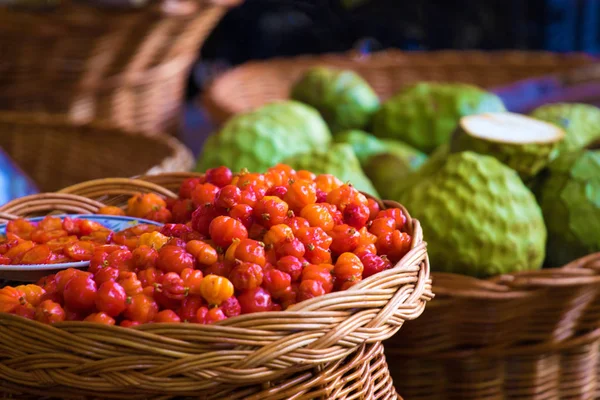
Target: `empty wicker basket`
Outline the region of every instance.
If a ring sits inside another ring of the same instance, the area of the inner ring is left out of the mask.
[[[133,174],[139,174],[184,171],[191,169],[195,161],[191,152],[176,139],[170,136],[126,131],[96,122],[82,125],[73,125],[66,117],[37,114],[0,112],[0,145],[9,155],[37,184],[41,191],[50,191],[87,180],[115,176],[127,177]]]
[[[291,85],[307,68],[317,65],[328,65],[355,70],[372,85],[382,100],[388,98],[405,85],[417,81],[456,81],[470,83],[489,88],[536,76],[559,73],[591,63],[593,58],[583,54],[557,54],[541,52],[518,52],[441,51],[425,52],[406,52],[395,50],[389,50],[366,56],[357,55],[353,53],[287,58],[248,63],[237,67],[217,78],[203,97],[203,102],[216,123],[222,123],[234,114],[250,110],[271,101],[288,98]]]
[[[141,8],[109,8],[96,6],[89,1],[61,0],[49,9],[41,9],[0,7],[0,109],[18,111],[37,111],[64,114],[82,123],[93,119],[106,120],[120,127],[151,132],[177,133],[180,117],[180,108],[189,71],[205,39],[229,7],[241,1],[233,0],[209,0],[153,1]]]

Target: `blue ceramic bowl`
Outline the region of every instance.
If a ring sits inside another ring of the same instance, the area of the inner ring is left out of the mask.
[[[68,268],[87,268],[89,265],[89,261],[83,261],[81,262],[75,262],[55,264],[19,265],[0,265],[0,279],[25,282],[34,282],[43,277],[57,272],[57,271]],[[139,224],[146,224],[158,226],[163,225],[154,221],[129,217],[91,214],[66,214],[54,216],[63,219],[67,217],[75,219],[85,219],[96,222],[115,232],[122,231]],[[6,234],[6,223],[0,226],[0,235]],[[38,223],[45,217],[35,217],[27,220]]]

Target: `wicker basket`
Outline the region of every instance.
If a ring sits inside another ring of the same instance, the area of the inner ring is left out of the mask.
[[[90,124],[78,125],[72,124],[64,117],[40,114],[0,112],[0,145],[9,155],[38,185],[42,191],[53,191],[65,186],[92,179],[114,176],[128,176],[132,173],[145,174],[188,170],[192,168],[195,161],[191,152],[175,138],[169,136],[126,131],[95,122]]]
[[[13,9],[0,6],[0,109],[18,111],[32,111],[65,114],[79,122],[88,122],[93,119],[106,120],[123,128],[153,132],[177,133],[180,119],[180,108],[189,71],[206,37],[224,14],[228,7],[240,2],[235,0],[209,0],[151,1],[149,6],[137,9],[108,8],[91,5],[89,1],[61,0],[59,5],[49,10]]]
[[[560,269],[552,269],[501,276],[485,281],[458,275],[439,273],[433,275],[436,299],[430,303],[422,317],[406,325],[401,332],[385,343],[386,355],[394,360],[391,370],[398,390],[406,399],[427,400],[473,399],[482,400],[510,399],[547,400],[555,399],[584,400],[600,398],[600,351],[600,252],[575,261]]]
[[[557,54],[541,52],[489,52],[465,51],[404,52],[396,50],[390,50],[363,57],[354,53],[317,56],[307,56],[248,63],[233,69],[215,80],[203,97],[203,103],[216,123],[222,123],[235,114],[252,109],[271,101],[288,98],[290,86],[308,67],[325,64],[356,71],[368,81],[382,99],[388,98],[408,83],[427,80],[440,81],[457,81],[471,83],[489,88],[536,76],[563,72],[592,62],[593,58],[583,54]]]
[[[285,311],[243,315],[212,325],[180,324],[146,324],[133,329],[69,322],[48,326],[6,314],[0,314],[0,392],[20,398],[47,396],[83,398],[92,394],[97,398],[135,399],[185,397],[208,399],[376,399],[399,399],[388,372],[381,342],[395,334],[407,320],[412,320],[421,314],[427,301],[432,298],[428,259],[419,222],[408,217],[407,229],[413,236],[412,249],[394,268],[368,278],[347,291],[334,293],[300,303]],[[97,201],[72,194],[60,193],[29,196],[0,207],[0,216],[7,218],[35,213],[74,210],[78,204],[83,213],[101,205]],[[140,191],[148,191],[153,184],[161,194],[169,194],[155,184],[144,180],[105,180],[66,188],[63,192],[81,192],[95,198],[107,198],[115,204],[137,184]],[[168,174],[164,181],[173,183],[183,178]],[[111,193],[102,195],[93,186]],[[384,203],[396,207],[396,203]]]

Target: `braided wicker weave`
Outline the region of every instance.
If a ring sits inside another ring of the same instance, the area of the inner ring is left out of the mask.
[[[444,51],[424,52],[404,52],[396,50],[388,50],[367,56],[356,55],[355,53],[295,57],[248,63],[233,69],[215,80],[203,97],[203,102],[215,122],[222,123],[235,114],[252,109],[271,101],[288,98],[291,85],[307,68],[317,65],[329,65],[356,71],[369,82],[382,100],[390,97],[405,85],[418,81],[456,81],[470,83],[489,88],[536,76],[565,72],[573,68],[591,63],[594,58],[581,54],[556,54],[541,52],[517,52]]]
[[[155,173],[190,170],[195,161],[191,151],[175,138],[169,136],[126,131],[95,122],[90,124],[80,125],[71,124],[65,117],[39,114],[0,112],[0,147],[6,151],[38,185],[42,191],[53,191],[66,186],[92,179],[110,176],[127,176],[132,173]]]
[[[333,293],[299,303],[285,311],[250,314],[228,319],[212,325],[180,324],[149,324],[130,329],[84,323],[65,322],[49,326],[0,313],[0,392],[22,398],[41,396],[82,398],[93,393],[96,398],[140,399],[185,396],[208,399],[397,399],[380,342],[393,336],[407,320],[417,318],[432,297],[428,258],[419,223],[408,214],[406,229],[413,237],[412,249],[394,268],[368,278],[346,291]],[[69,193],[36,195],[0,206],[0,215],[9,218],[42,211],[42,206],[28,207],[31,203],[50,198],[43,212],[69,209],[77,199],[82,212],[90,212],[99,202],[72,193],[101,194],[89,184],[64,189]],[[99,188],[112,187],[111,194],[104,196],[116,204],[137,184],[141,192],[149,190],[148,181],[132,180],[128,186],[117,179],[96,181]],[[384,202],[381,206],[402,207],[394,202]],[[116,193],[119,186],[126,188],[123,193]],[[164,189],[156,187],[158,193],[164,193]],[[179,174],[180,181],[187,175]]]
[[[401,332],[385,343],[387,356],[395,359],[391,369],[398,390],[408,399],[426,400],[465,399],[538,399],[542,400],[559,399],[581,400],[599,398],[600,382],[599,356],[600,334],[600,252],[575,261],[560,269],[552,269],[501,276],[487,281],[457,275],[438,273],[434,275],[436,298],[422,317],[406,326]]]
[[[0,109],[19,111],[38,111],[65,114],[79,122],[88,122],[93,119],[106,120],[120,127],[149,132],[177,132],[180,118],[180,108],[189,71],[206,37],[228,9],[241,1],[233,0],[205,0],[151,1],[148,6],[131,9],[98,7],[87,1],[62,0],[49,10],[0,7],[0,89]]]

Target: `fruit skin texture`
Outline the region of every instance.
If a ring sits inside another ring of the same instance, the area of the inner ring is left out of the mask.
[[[600,108],[588,104],[568,103],[557,103],[542,106],[537,108],[531,112],[530,116],[556,125],[563,129],[566,133],[565,137],[558,147],[558,154],[583,149],[586,145],[600,138]]]
[[[157,262],[157,267],[164,272],[173,272],[180,273],[187,268],[194,268],[195,264],[195,260],[193,256],[180,247],[171,245],[168,245],[163,247],[159,253],[159,256]]]
[[[427,154],[431,153],[438,146],[448,142],[461,117],[468,115],[486,112],[503,112],[506,108],[499,97],[478,87],[466,84],[456,84],[421,82],[407,87],[385,102],[374,117],[372,131],[375,136],[400,140]]]
[[[200,291],[203,298],[211,305],[219,305],[234,294],[234,286],[227,278],[208,274],[202,281],[200,285]]]
[[[245,168],[253,172],[264,172],[269,168],[287,157],[319,148],[326,148],[331,141],[331,134],[327,126],[317,111],[311,107],[295,101],[284,101],[268,104],[254,111],[236,116],[230,119],[217,134],[211,135],[205,143],[196,169],[200,171],[224,165],[235,171]]]
[[[421,221],[433,270],[457,273],[478,277],[484,277],[524,270],[532,270],[540,268],[543,262],[547,233],[541,210],[532,194],[515,172],[492,157],[469,152],[451,154],[444,162],[440,162],[437,170],[428,172],[423,179],[406,190],[396,199],[411,210],[411,215]]]
[[[548,170],[544,172],[536,189],[538,200],[541,206],[548,229],[547,257],[546,265],[550,267],[559,267],[575,259],[594,252],[600,251],[600,150],[584,150],[580,151],[564,154],[550,164]]]
[[[242,314],[258,312],[269,311],[272,306],[272,302],[270,294],[264,289],[260,287],[255,288],[241,292],[238,298],[241,309]]]
[[[323,148],[307,153],[297,155],[286,159],[284,162],[297,170],[309,170],[316,174],[330,174],[335,176],[344,182],[349,182],[360,191],[368,193],[374,196],[378,197],[377,191],[362,170],[359,162],[351,146],[347,144],[335,144],[327,148]]]
[[[401,179],[390,180],[387,186],[386,191],[387,196],[384,197],[387,199],[398,199],[403,192],[426,179],[437,172],[445,163],[450,154],[450,146],[448,142],[446,144],[439,146],[434,152],[430,154],[426,161],[413,173],[404,175]]]
[[[374,113],[379,109],[380,103],[378,96],[366,81],[356,72],[348,70],[341,70],[325,67],[313,67],[306,71],[292,87],[290,97],[296,100],[312,106],[319,111],[333,133],[346,129],[362,129],[369,124]]]
[[[21,298],[25,295],[21,291],[9,286],[0,289],[0,312],[4,312],[8,313],[13,312],[16,307],[22,302]]]
[[[519,173],[520,176],[525,180],[533,177],[545,167],[555,158],[558,152],[558,148],[564,137],[552,143],[528,143],[522,144],[502,142],[498,141],[486,140],[468,134],[460,122],[459,126],[453,136],[450,145],[451,152],[472,151],[481,154],[493,156]]]
[[[410,166],[407,162],[392,154],[388,153],[383,153],[371,157],[367,162],[364,168],[364,172],[383,199],[393,198],[395,190],[395,183],[402,180],[412,172]]]
[[[347,130],[336,133],[333,138],[334,143],[342,143],[351,145],[356,156],[363,167],[368,160],[368,159],[374,155],[385,152],[385,147],[381,140],[368,132],[354,129],[355,130]]]
[[[348,130],[336,134],[334,137],[334,143],[343,143],[351,145],[362,167],[365,167],[372,158],[378,155],[386,153],[391,154],[405,162],[409,170],[415,170],[428,158],[425,154],[398,140],[390,139],[380,139],[369,133],[361,130]]]

